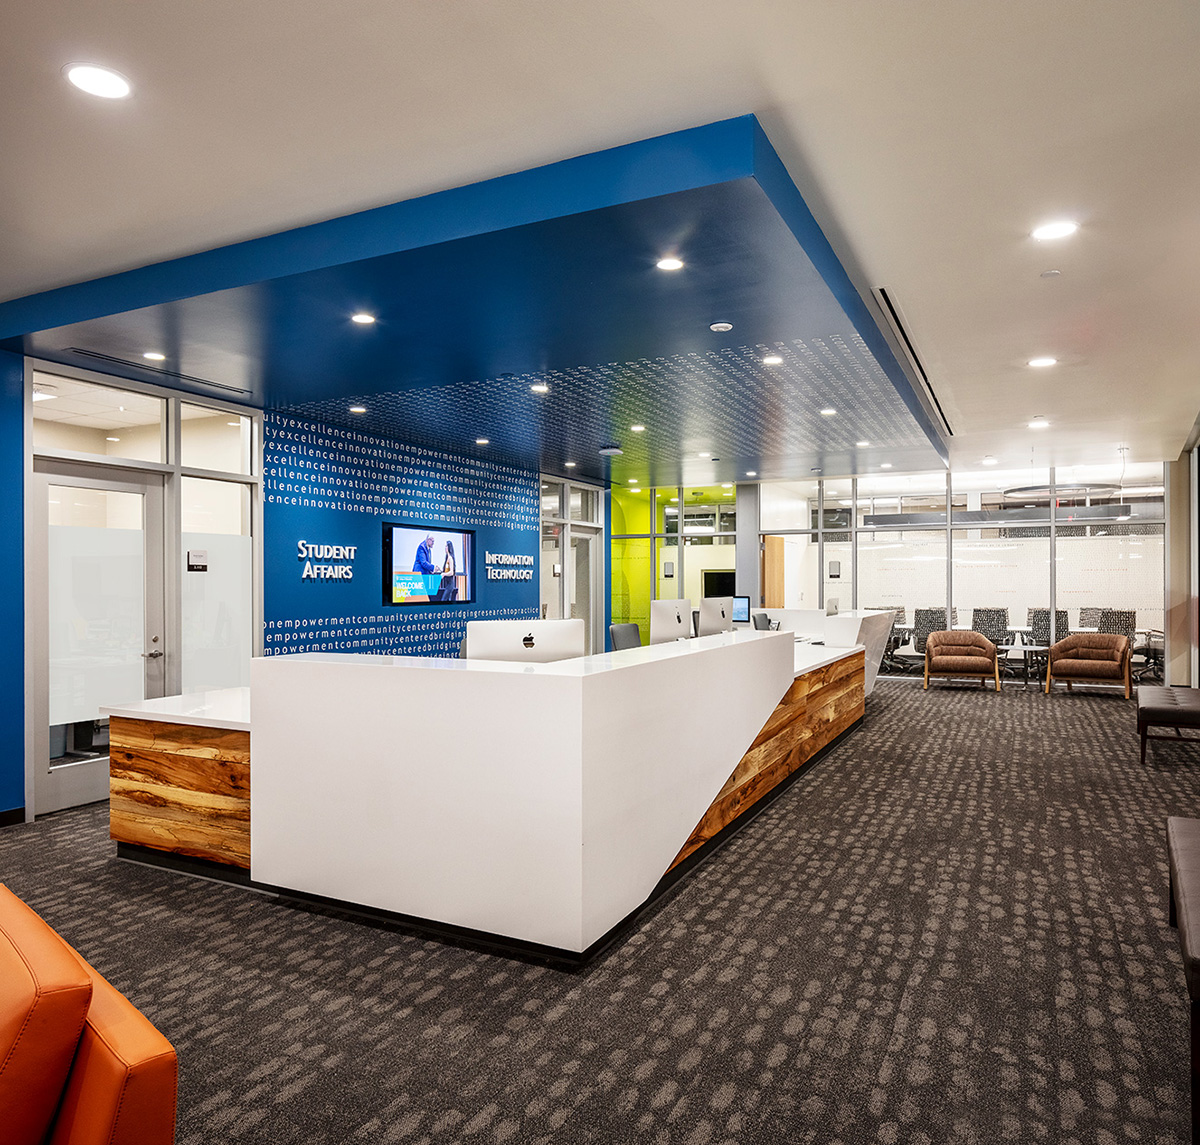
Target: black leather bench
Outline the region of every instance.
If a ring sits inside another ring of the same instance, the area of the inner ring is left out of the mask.
[[[1190,1061],[1192,1132],[1192,1141],[1200,1144],[1200,819],[1170,817],[1167,826],[1170,879],[1169,921],[1171,926],[1177,927],[1185,977],[1190,998]]]
[[[1147,739],[1182,738],[1182,728],[1200,728],[1200,688],[1152,686],[1141,685],[1137,693],[1137,725],[1141,740],[1141,763],[1145,763]],[[1149,736],[1149,727],[1166,727],[1175,729],[1176,736]]]

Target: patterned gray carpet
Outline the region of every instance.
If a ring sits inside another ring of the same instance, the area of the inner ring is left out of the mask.
[[[1109,696],[1053,696],[881,682],[862,729],[688,879],[623,944],[582,974],[565,974],[285,907],[251,892],[138,867],[114,859],[103,808],[87,808],[0,832],[0,878],[38,910],[162,1028],[181,1055],[179,1145],[232,1141],[273,1143],[650,1142],[672,1145],[791,1143],[1184,1142],[1188,1139],[1187,1003],[1174,932],[1166,927],[1165,817],[1200,813],[1200,747],[1154,744],[1148,767],[1138,766],[1134,704]]]

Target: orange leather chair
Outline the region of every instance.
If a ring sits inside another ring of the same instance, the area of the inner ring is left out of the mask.
[[[26,905],[0,885],[0,1108],[3,1112],[3,1139],[7,1145],[170,1145],[174,1140],[178,1065],[174,1049],[155,1027]]]

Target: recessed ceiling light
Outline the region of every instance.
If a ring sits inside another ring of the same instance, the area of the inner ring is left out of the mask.
[[[707,459],[711,458],[711,452],[698,452],[698,457],[702,459]]]
[[[231,427],[240,427],[241,423],[240,421],[230,421],[226,424]]]
[[[1043,417],[1039,415],[1028,423],[1028,428],[1033,429],[1044,429],[1049,427],[1049,422]]]
[[[351,319],[355,324],[366,325],[374,324],[376,320],[375,316],[369,313],[363,312],[359,312],[351,316]]]
[[[1070,236],[1078,229],[1078,224],[1068,220],[1059,220],[1040,225],[1031,232],[1033,238],[1038,241],[1058,239]]]
[[[855,443],[857,448],[866,448],[870,445],[869,441],[859,441]]]
[[[36,402],[55,399],[58,395],[42,391],[35,390],[32,395],[32,401]]]
[[[746,477],[753,477],[757,476],[757,471],[746,471]]]
[[[656,264],[657,268],[664,271],[675,271],[683,268],[684,264],[679,258],[672,256],[668,256],[658,260]]]
[[[536,383],[530,385],[530,391],[539,394],[544,394],[549,392],[549,386],[545,383]]]
[[[997,459],[993,456],[985,456],[981,463],[986,466],[993,466],[998,463]]]
[[[819,411],[822,416],[828,417],[835,416],[837,412],[836,408],[826,407]]]
[[[366,407],[359,405],[349,407],[349,412],[357,414],[361,414],[367,412]]]
[[[733,492],[725,492],[722,496],[730,497],[734,496]]]
[[[143,358],[153,361],[164,361],[166,356],[159,352],[154,352],[152,351],[143,353]]]
[[[672,504],[677,503],[678,501],[678,497],[673,497],[669,499]]]
[[[564,468],[572,468],[576,467],[576,463],[572,461],[564,462]]]
[[[733,488],[732,483],[722,483],[721,488],[725,489],[729,489]]]
[[[733,327],[732,323],[725,321],[716,321],[710,324],[709,329],[713,332],[722,333],[731,331]]]
[[[810,467],[810,472],[815,474],[819,474],[823,471],[821,467]]]
[[[892,463],[885,462],[880,465],[880,469],[890,469],[893,467]]]
[[[114,436],[109,436],[105,439],[110,442],[119,442],[121,438]]]
[[[632,485],[636,485],[640,483],[639,479],[633,478],[635,479],[628,479],[628,483]]]
[[[646,426],[639,424],[635,424],[630,426],[631,431],[636,433],[640,433],[645,431]]]
[[[489,444],[489,439],[485,437],[480,437],[475,439],[475,444],[483,446]]]
[[[763,357],[762,361],[764,365],[779,365],[783,363],[783,358],[779,355],[772,354]]]
[[[1060,277],[1062,273],[1060,269],[1047,269],[1040,272],[1040,277],[1047,279],[1058,277]]]
[[[108,99],[119,99],[131,95],[131,85],[125,77],[111,69],[91,64],[72,64],[65,67],[64,71],[69,81],[79,89],[89,94]]]
[[[1046,356],[1048,357],[1039,357],[1029,360],[1027,364],[1031,367],[1036,368],[1046,368],[1057,364],[1057,358]]]

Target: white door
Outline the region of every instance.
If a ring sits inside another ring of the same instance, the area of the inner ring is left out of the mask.
[[[47,461],[35,463],[33,482],[35,528],[28,567],[31,579],[31,630],[35,648],[33,712],[34,812],[39,815],[109,797],[108,722],[98,708],[164,695],[165,679],[163,477],[155,473],[99,471],[94,467]]]

